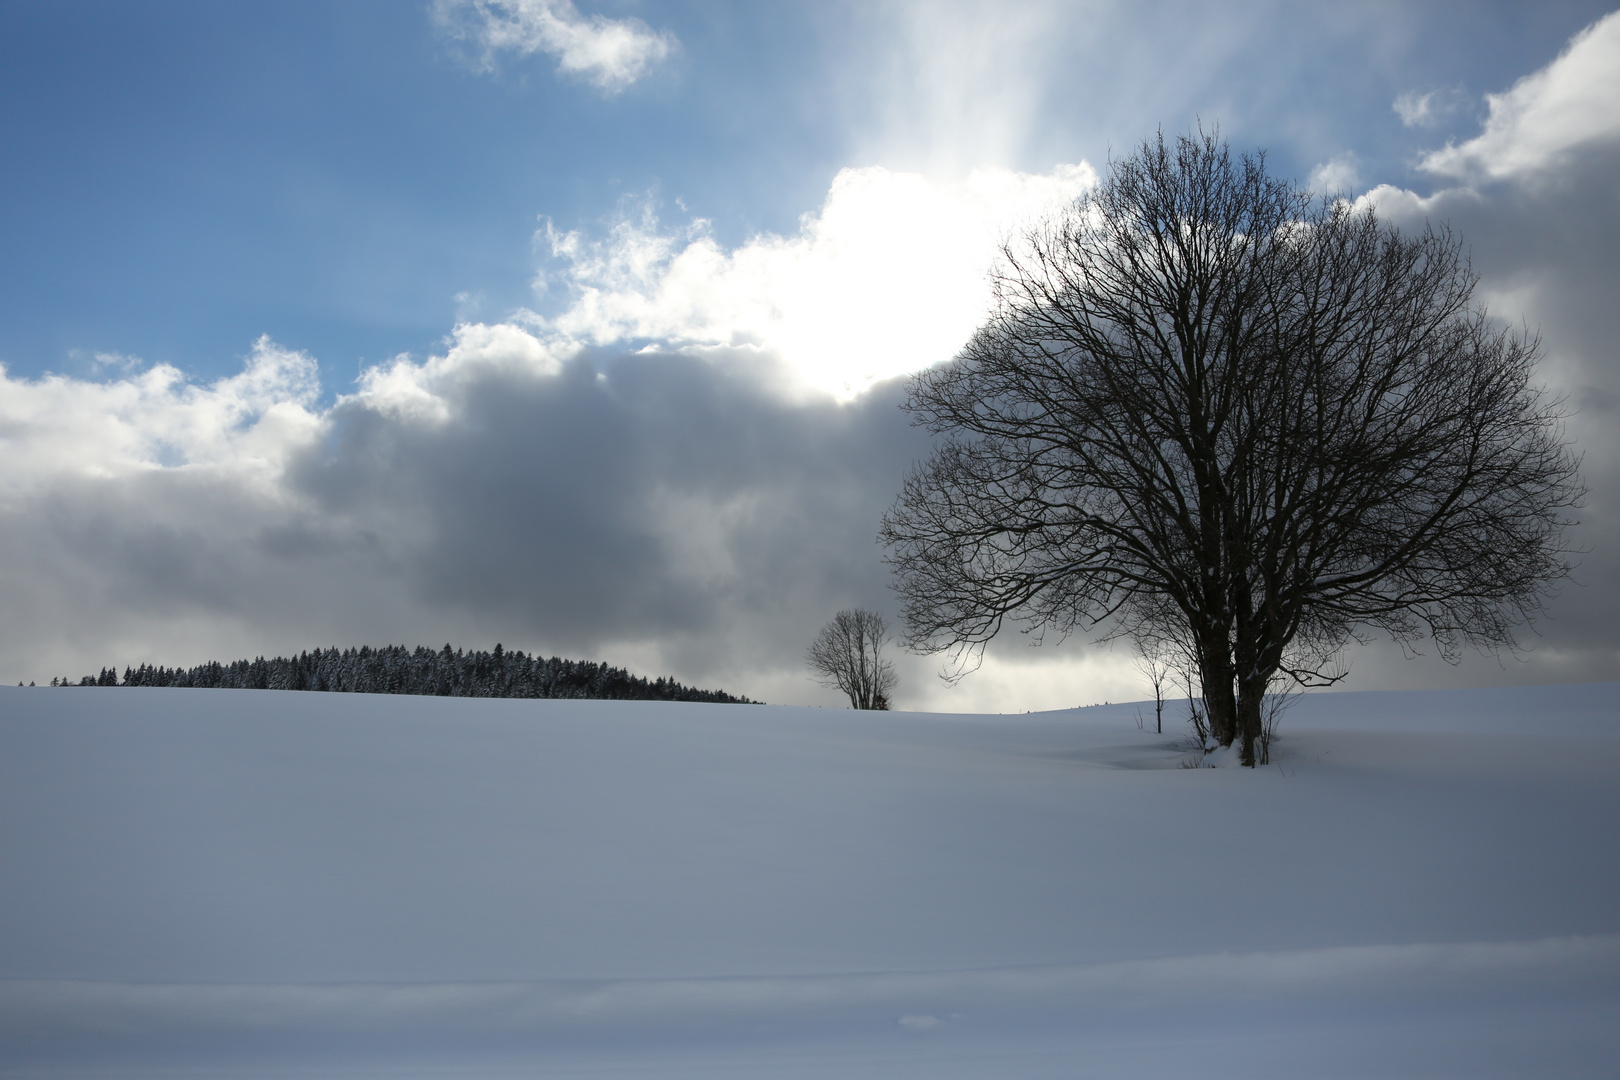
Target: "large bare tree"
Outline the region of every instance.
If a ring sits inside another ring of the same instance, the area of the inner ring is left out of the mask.
[[[1213,736],[1254,765],[1266,691],[1280,678],[1310,684],[1338,678],[1340,648],[1374,630],[1409,644],[1429,637],[1449,660],[1463,647],[1512,648],[1514,627],[1538,615],[1549,586],[1570,571],[1564,528],[1583,493],[1555,408],[1531,381],[1536,339],[1497,328],[1471,300],[1475,282],[1458,239],[1441,227],[1402,236],[1368,209],[1312,195],[1267,174],[1263,157],[1234,157],[1218,137],[1201,133],[1168,141],[1162,135],[1111,166],[1104,181],[1061,214],[1004,247],[993,314],[956,360],[915,376],[906,408],[942,439],[931,459],[914,468],[881,528],[903,601],[908,645],[928,651],[981,649],[1010,619],[1066,634],[1077,627],[1184,652],[1197,672]]]
[[[882,655],[889,638],[887,624],[880,614],[866,609],[843,609],[820,632],[808,651],[807,659],[809,665],[823,685],[834,686],[846,694],[854,709],[887,710],[891,704],[889,696],[896,684],[897,678],[890,663]]]

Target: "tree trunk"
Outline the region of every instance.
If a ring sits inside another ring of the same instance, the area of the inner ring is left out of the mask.
[[[1263,693],[1257,694],[1247,689],[1238,696],[1238,725],[1241,737],[1241,765],[1248,767],[1255,767],[1257,760],[1257,745],[1261,729]]]
[[[1244,766],[1255,767],[1258,763],[1258,747],[1263,731],[1265,694],[1276,671],[1272,670],[1256,674],[1240,684],[1237,705],[1239,732],[1241,736],[1241,762]]]
[[[1221,747],[1229,747],[1239,733],[1238,720],[1238,702],[1235,692],[1235,674],[1228,656],[1224,633],[1217,642],[1201,642],[1198,650],[1201,681],[1208,715],[1211,735]]]

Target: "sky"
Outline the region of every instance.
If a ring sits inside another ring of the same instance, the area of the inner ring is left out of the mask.
[[[1206,125],[1300,184],[1366,201],[1399,227],[1446,221],[1464,237],[1492,315],[1542,336],[1541,379],[1564,406],[1591,493],[1574,534],[1581,563],[1515,657],[1469,656],[1458,666],[1377,643],[1351,653],[1350,688],[1536,683],[1620,678],[1619,562],[1607,542],[1620,524],[1619,426],[1620,18],[1599,4],[780,3],[452,0],[429,3],[0,3],[0,664],[0,680],[40,680],[147,662],[174,665],[335,645],[451,643],[598,659],[780,703],[840,704],[805,671],[804,647],[841,606],[898,610],[874,533],[906,470],[930,445],[901,412],[907,374],[952,357],[983,316],[997,240],[1085,190],[1145,137]],[[1014,712],[1144,696],[1128,651],[1009,634],[954,688],[936,678],[940,658],[899,655],[898,707]]]

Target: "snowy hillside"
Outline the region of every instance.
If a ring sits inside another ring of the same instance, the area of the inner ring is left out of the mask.
[[[31,1075],[1045,1077],[1610,1076],[1620,1062],[1620,683],[1502,690],[1312,695],[1287,714],[1270,769],[1182,770],[1177,738],[1137,730],[1134,705],[1015,716],[880,714],[788,707],[581,701],[511,701],[168,689],[0,688],[0,1075]]]

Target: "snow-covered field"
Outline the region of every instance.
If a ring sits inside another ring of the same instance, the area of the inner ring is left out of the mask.
[[[1183,769],[1176,738],[1137,730],[1134,705],[1017,716],[877,714],[789,707],[439,699],[205,690],[0,688],[0,1076],[19,1076],[1238,1077],[1620,1077],[1620,683],[1523,689],[1310,695],[1288,714],[1269,769]]]

